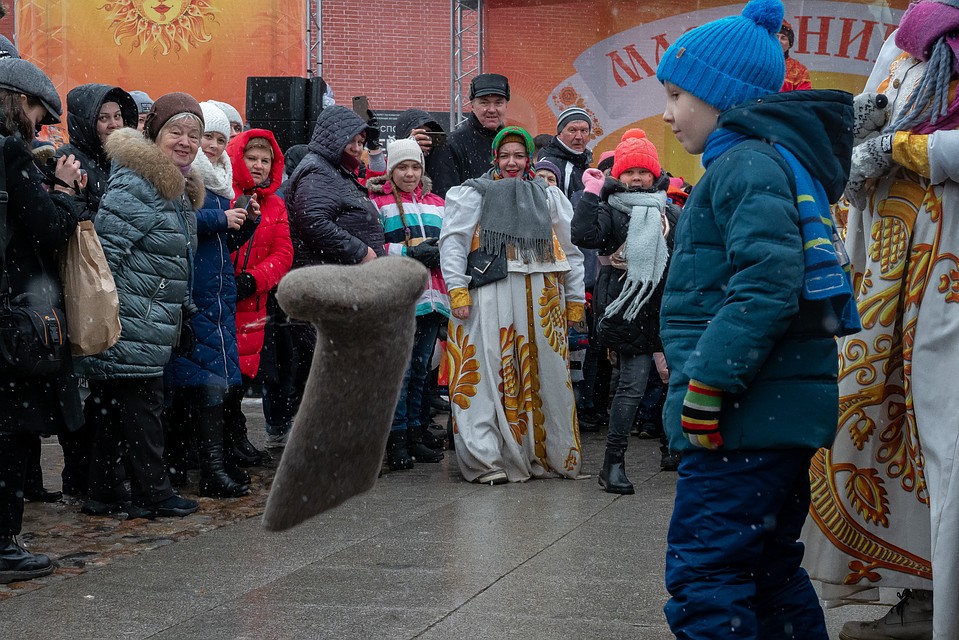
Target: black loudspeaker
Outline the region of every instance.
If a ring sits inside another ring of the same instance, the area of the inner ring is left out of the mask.
[[[326,91],[327,85],[321,77],[307,78],[307,92],[306,119],[308,123],[314,123],[323,109],[323,97]]]
[[[273,133],[282,151],[286,152],[292,145],[309,143],[312,132],[313,124],[302,120],[250,120],[248,123],[250,128],[265,129]]]
[[[307,117],[307,79],[299,77],[262,76],[264,77],[247,77],[246,106],[246,121],[269,121],[273,120],[302,121]]]

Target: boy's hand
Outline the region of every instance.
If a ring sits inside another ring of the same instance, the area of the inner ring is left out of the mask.
[[[681,423],[684,434],[693,445],[702,448],[713,450],[719,449],[723,444],[718,423],[721,409],[722,395],[722,390],[694,380],[690,380],[681,415]]]
[[[853,130],[855,147],[876,135],[886,126],[890,113],[889,101],[885,95],[871,92],[859,94],[854,99],[854,123]]]
[[[845,194],[850,203],[860,209],[864,208],[867,202],[869,187],[868,181],[885,176],[895,164],[892,157],[892,147],[894,134],[885,134],[878,137],[872,138],[856,146],[853,150],[849,180],[846,186]]]
[[[589,193],[599,196],[605,181],[605,177],[603,173],[597,169],[586,169],[583,176],[584,190]]]

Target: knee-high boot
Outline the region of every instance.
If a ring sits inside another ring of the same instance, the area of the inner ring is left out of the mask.
[[[222,405],[196,409],[197,420],[195,424],[199,434],[200,447],[201,475],[199,486],[200,495],[210,497],[240,497],[249,493],[249,486],[235,482],[226,472],[224,460],[223,422]]]

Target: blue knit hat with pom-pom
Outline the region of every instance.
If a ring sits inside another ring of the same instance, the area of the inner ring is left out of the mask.
[[[744,8],[741,15],[723,18],[703,25],[684,34],[666,50],[657,69],[657,77],[662,83],[669,82],[722,111],[747,101],[780,91],[784,81],[785,63],[783,52],[776,36],[783,22],[784,7],[780,0],[751,0]]]

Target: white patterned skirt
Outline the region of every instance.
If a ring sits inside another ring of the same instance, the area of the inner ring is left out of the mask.
[[[574,395],[569,371],[566,308],[562,286],[557,273],[510,273],[505,279],[471,291],[472,304],[470,317],[465,320],[451,319],[448,340],[451,376],[449,385],[456,453],[462,474],[470,482],[491,471],[503,470],[512,482],[559,476],[573,478],[579,474],[582,458]]]

